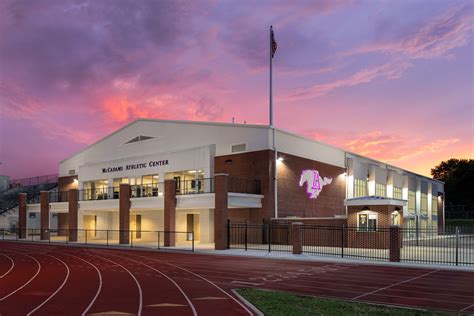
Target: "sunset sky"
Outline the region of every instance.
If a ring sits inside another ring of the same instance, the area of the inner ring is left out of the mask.
[[[58,173],[58,162],[136,118],[154,118],[229,122],[268,123],[268,84],[269,26],[273,25],[278,48],[274,60],[274,101],[276,126],[423,174],[428,175],[431,167],[448,158],[474,158],[473,1],[337,1],[293,1],[106,1],[102,0],[86,1],[16,1],[0,0],[0,163],[0,173],[16,178]]]

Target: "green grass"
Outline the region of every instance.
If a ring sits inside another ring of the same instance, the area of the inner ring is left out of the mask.
[[[447,313],[409,309],[359,303],[339,300],[296,295],[287,293],[245,288],[247,289],[239,289],[237,292],[245,298],[261,311],[264,315],[273,316],[290,316],[319,315],[392,315],[397,316],[414,315],[418,316],[433,315],[451,315]]]
[[[474,219],[446,219],[446,226],[455,226],[470,227],[474,227]]]

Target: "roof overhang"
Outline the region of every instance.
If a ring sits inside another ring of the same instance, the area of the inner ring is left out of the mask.
[[[403,207],[407,205],[407,201],[405,200],[395,199],[391,198],[375,197],[362,197],[364,198],[359,198],[349,199],[345,200],[345,205],[348,206],[361,206],[382,205],[386,205],[399,206]]]

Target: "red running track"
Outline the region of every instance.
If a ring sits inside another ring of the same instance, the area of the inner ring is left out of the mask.
[[[373,303],[395,305],[418,308],[474,313],[474,272],[399,267],[375,265],[325,263],[200,254],[83,248],[67,246],[4,242],[0,242],[0,315],[99,315],[104,314],[145,315],[248,315],[253,313],[232,294],[231,289],[249,287],[269,289]]]

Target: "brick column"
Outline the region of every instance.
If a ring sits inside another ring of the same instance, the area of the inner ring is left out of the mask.
[[[69,234],[68,232],[70,242],[75,242],[77,241],[78,233],[77,231],[78,227],[78,190],[76,189],[70,189],[68,192],[68,224]]]
[[[173,179],[169,180],[165,180],[164,199],[164,228],[165,232],[164,239],[164,247],[174,247],[176,243],[176,238],[175,233],[173,233],[176,229],[176,203],[177,205],[176,196],[176,181]]]
[[[303,224],[299,222],[295,222],[291,224],[291,238],[293,249],[293,254],[301,254],[303,249],[303,227],[302,229]]]
[[[393,262],[400,262],[401,244],[401,237],[402,239],[401,228],[398,226],[390,226],[390,246],[389,251],[390,261]]]
[[[22,239],[26,238],[27,220],[27,193],[20,193],[19,196],[19,225],[18,229],[19,229],[18,235],[20,239]]]
[[[228,174],[215,174],[214,180],[215,194],[214,226],[214,232],[215,250],[222,250],[227,249],[228,245],[228,229],[227,225],[228,215]]]
[[[40,239],[43,240],[48,240],[49,238],[49,192],[47,191],[41,191],[40,194]]]
[[[119,189],[119,244],[130,244],[130,184],[121,183]]]

